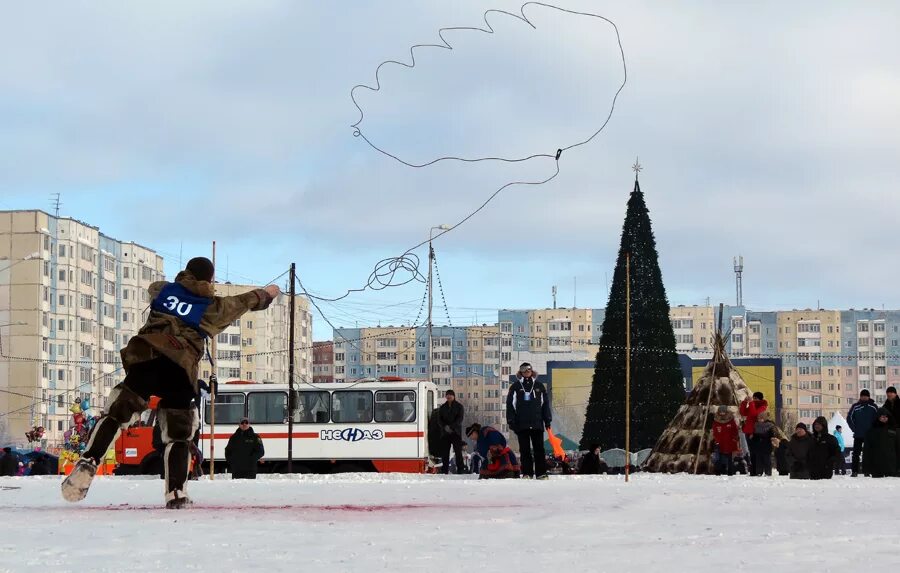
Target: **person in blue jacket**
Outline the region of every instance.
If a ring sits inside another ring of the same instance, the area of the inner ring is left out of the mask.
[[[859,401],[853,405],[849,411],[847,418],[848,424],[854,434],[854,443],[851,466],[852,477],[857,477],[860,464],[860,456],[863,451],[866,436],[875,423],[878,418],[878,408],[871,399],[869,390],[864,389],[860,391]]]
[[[506,415],[509,428],[517,434],[522,461],[522,471],[525,478],[547,479],[547,466],[544,445],[544,430],[551,428],[552,417],[549,396],[545,387],[540,381],[529,363],[523,363],[519,369],[517,380],[510,387],[507,399]]]
[[[491,426],[485,426],[475,423],[466,428],[466,435],[472,440],[476,442],[476,451],[473,455],[473,460],[477,455],[482,461],[479,475],[480,479],[495,479],[518,478],[520,470],[515,454],[511,451],[503,434]]]
[[[846,462],[844,454],[846,448],[844,438],[842,432],[842,426],[837,425],[833,434],[838,443],[838,446],[840,450],[840,457],[836,460],[835,473],[839,475],[846,475]]]

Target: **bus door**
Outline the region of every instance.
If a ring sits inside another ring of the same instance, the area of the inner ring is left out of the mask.
[[[432,415],[436,415],[434,411],[435,407],[435,392],[432,390],[428,390],[427,395],[425,408],[425,416],[423,416],[424,424],[424,430],[426,454],[425,457],[432,455],[429,446],[429,423]],[[435,452],[436,455],[439,452]]]

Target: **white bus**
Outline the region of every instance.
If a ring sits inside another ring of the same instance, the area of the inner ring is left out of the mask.
[[[428,419],[437,404],[438,392],[433,382],[398,378],[380,378],[349,383],[299,384],[294,385],[296,407],[293,418],[293,470],[298,473],[395,472],[424,473],[428,465]],[[263,384],[248,382],[219,383],[215,400],[215,459],[217,472],[225,466],[225,447],[244,416],[248,417],[254,430],[263,440],[265,455],[260,472],[287,473],[288,443],[288,386],[284,384]],[[204,399],[202,411],[200,447],[207,462],[210,455],[210,404]]]

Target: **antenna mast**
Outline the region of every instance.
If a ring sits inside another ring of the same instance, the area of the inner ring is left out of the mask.
[[[736,303],[738,307],[742,306],[742,283],[743,261],[743,257],[741,256],[733,258],[734,270],[736,277]]]

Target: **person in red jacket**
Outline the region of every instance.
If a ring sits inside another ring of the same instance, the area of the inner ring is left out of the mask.
[[[730,476],[734,476],[735,470],[733,458],[741,455],[739,435],[740,430],[733,414],[727,406],[719,405],[712,428],[713,438],[718,449],[718,456],[715,466],[717,476],[726,473]]]
[[[748,443],[750,442],[755,430],[759,414],[768,410],[768,404],[762,392],[754,392],[752,400],[745,398],[739,407],[740,414],[744,417],[744,421],[742,430],[746,438]],[[750,473],[754,476],[753,461],[751,457],[750,464]]]
[[[744,399],[739,408],[741,416],[744,416],[743,433],[749,438],[754,433],[755,427],[758,420],[758,415],[762,412],[768,410],[768,404],[762,392],[754,392],[752,402],[749,397]]]

